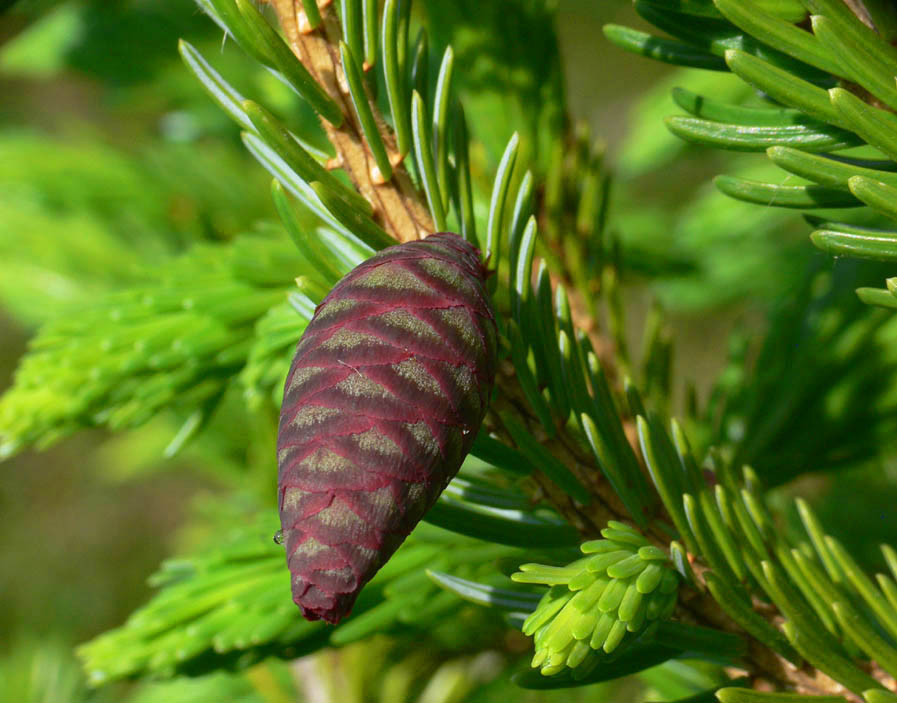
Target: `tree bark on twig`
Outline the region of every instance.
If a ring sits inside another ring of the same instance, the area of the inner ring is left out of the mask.
[[[339,22],[330,3],[321,8],[323,22],[316,30],[304,32],[300,30],[298,13],[302,4],[297,0],[270,0],[292,51],[325,90],[340,106],[346,118],[340,127],[334,127],[324,120],[320,121],[337,153],[337,158],[333,166],[344,170],[363,196],[372,204],[375,219],[398,243],[416,240],[434,232],[433,222],[422,196],[402,166],[392,130],[388,128],[373,101],[369,100],[394,170],[392,178],[385,182],[381,178],[373,157],[365,142],[359,122],[352,106],[345,77],[340,62],[338,44],[341,35]]]

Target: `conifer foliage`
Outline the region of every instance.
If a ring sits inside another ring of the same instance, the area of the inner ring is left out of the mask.
[[[279,223],[224,243],[197,246],[130,285],[43,326],[0,405],[0,454],[9,455],[95,425],[118,431],[169,413],[183,423],[168,451],[172,454],[197,436],[234,386],[254,419],[281,416],[275,451],[273,420],[262,462],[271,491],[229,521],[224,499],[208,546],[163,564],[153,583],[159,591],[120,626],[82,645],[78,652],[93,684],[138,677],[207,679],[223,669],[254,672],[270,658],[297,659],[327,648],[419,650],[403,681],[436,671],[454,657],[494,652],[489,674],[529,689],[575,688],[635,674],[671,698],[728,703],[897,702],[897,551],[884,544],[875,556],[888,572],[869,576],[864,559],[826,531],[808,501],[776,497],[766,488],[798,474],[873,462],[889,447],[897,383],[893,316],[838,306],[839,277],[820,275],[800,301],[808,309],[779,314],[756,363],[741,348],[704,407],[692,396],[681,421],[671,417],[672,345],[659,312],[648,318],[642,359],[629,355],[622,284],[627,262],[610,208],[611,173],[600,146],[562,117],[560,88],[539,83],[559,60],[549,10],[540,0],[514,0],[511,19],[460,3],[359,0],[196,0],[203,11],[243,53],[241,61],[273,75],[302,101],[299,109],[270,109],[235,88],[197,47],[180,42],[185,67],[238,126],[245,149],[274,177],[271,193]],[[753,88],[746,101],[728,103],[679,89],[673,99],[689,114],[666,121],[672,134],[700,145],[767,154],[772,163],[807,183],[781,185],[721,175],[715,185],[732,198],[810,211],[813,244],[833,254],[897,262],[895,71],[897,18],[885,0],[635,0],[636,10],[670,37],[609,25],[610,41],[647,57],[709,71],[731,71]],[[460,61],[485,50],[466,36],[485,37],[493,66],[511,65],[507,86],[469,76],[459,99]],[[458,23],[458,44],[431,53],[432,17]],[[858,291],[864,302],[897,309],[897,278],[885,288]],[[413,700],[409,683],[392,699],[384,676],[366,699]],[[514,115],[518,131],[494,136],[495,113]],[[513,111],[517,83],[527,87],[531,110]],[[839,208],[838,220],[819,217],[826,208]],[[796,358],[804,373],[783,373]],[[862,402],[875,385],[877,405]],[[785,447],[789,466],[774,464]]]

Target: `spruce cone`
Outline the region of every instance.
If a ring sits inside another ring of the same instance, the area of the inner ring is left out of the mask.
[[[294,599],[306,619],[336,623],[349,613],[359,592],[401,544],[456,473],[471,446],[485,414],[496,371],[496,326],[484,286],[485,273],[478,251],[458,235],[440,232],[424,239],[387,248],[345,275],[318,307],[299,344],[286,382],[278,436],[279,506]]]

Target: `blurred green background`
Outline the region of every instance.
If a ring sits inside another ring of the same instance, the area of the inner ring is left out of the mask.
[[[236,126],[211,102],[177,56],[177,38],[184,37],[211,57],[236,85],[247,87],[275,107],[292,99],[280,84],[223,43],[220,31],[188,0],[21,0],[0,16],[0,319],[0,390],[5,389],[36,325],[95,294],[140,280],[142,267],[166,260],[194,242],[226,240],[273,216],[268,176],[243,149]],[[644,317],[655,299],[663,303],[675,343],[676,408],[682,406],[681,382],[692,379],[703,397],[727,361],[729,332],[738,327],[748,339],[760,333],[767,306],[800,286],[810,265],[833,267],[814,254],[799,217],[727,201],[713,190],[708,178],[722,170],[723,157],[687,147],[665,132],[659,118],[675,111],[669,96],[670,85],[708,86],[708,76],[633,58],[606,43],[600,29],[607,22],[645,27],[624,0],[558,0],[557,25],[570,111],[606,142],[610,161],[618,174],[612,223],[632,272],[624,280],[633,349],[640,349]],[[191,540],[180,527],[199,501],[239,474],[244,428],[227,433],[233,446],[210,448],[201,443],[175,460],[162,460],[162,452],[176,427],[165,417],[139,430],[111,437],[100,431],[83,432],[42,452],[27,452],[4,463],[0,494],[0,603],[0,676],[21,676],[21,667],[60,667],[59,676],[79,677],[70,647],[120,623],[151,593],[145,579],[163,559]],[[893,495],[893,477],[877,482],[865,475],[854,482],[882,512]],[[737,100],[746,90],[731,77],[714,75],[714,90]],[[748,174],[770,169],[756,159],[726,159]],[[125,687],[96,693],[96,700],[120,700]],[[224,412],[215,421],[221,430],[236,416]],[[825,495],[832,485],[812,484],[810,490]],[[465,70],[456,77],[463,93]]]

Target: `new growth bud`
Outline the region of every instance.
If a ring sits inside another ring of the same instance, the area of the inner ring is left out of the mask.
[[[583,678],[602,658],[613,653],[644,630],[650,622],[668,618],[676,604],[679,579],[664,551],[650,544],[635,529],[612,520],[602,532],[605,539],[583,543],[580,550],[587,556],[563,567],[525,564],[511,577],[516,582],[545,584],[551,586],[535,610],[524,623],[523,633],[534,636],[535,652],[531,665],[547,677],[572,668],[574,678]]]

